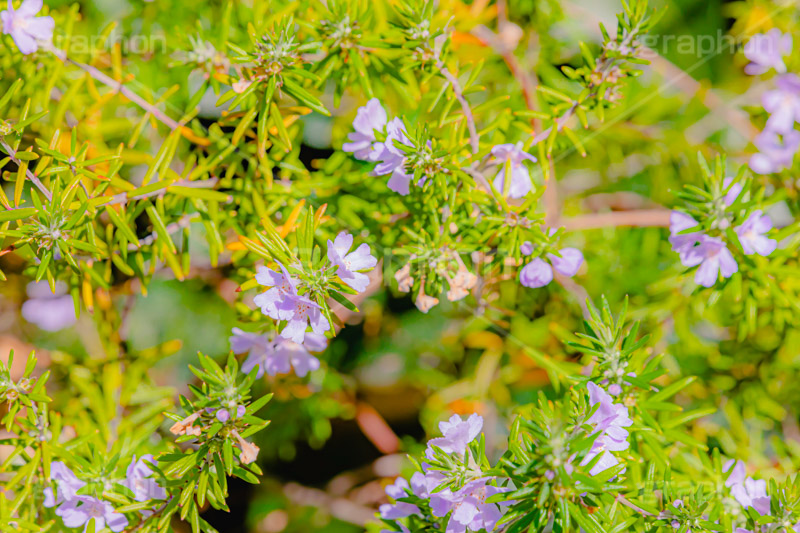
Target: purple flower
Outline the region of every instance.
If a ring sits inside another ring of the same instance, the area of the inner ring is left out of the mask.
[[[54,20],[51,16],[34,17],[43,8],[43,0],[24,0],[18,9],[14,10],[11,0],[8,0],[8,10],[0,12],[0,17],[3,27],[3,32],[11,36],[21,53],[26,55],[35,52],[38,48],[38,40],[51,42],[54,28]]]
[[[700,236],[700,232],[681,233],[684,231],[698,226],[698,222],[690,216],[682,212],[673,210],[670,216],[670,234],[669,241],[674,251],[680,254],[682,263],[686,266],[685,261],[685,254],[689,252]]]
[[[592,382],[588,382],[587,386],[589,393],[590,406],[598,406],[587,422],[593,425],[597,436],[591,448],[580,464],[585,465],[589,463],[596,457],[600,456],[599,461],[589,470],[592,476],[618,464],[617,458],[610,451],[622,451],[629,448],[628,438],[629,434],[625,428],[630,427],[633,422],[629,417],[627,407],[620,403],[615,404],[612,397],[604,390]]]
[[[128,526],[128,519],[122,514],[116,513],[110,503],[89,496],[78,496],[77,498],[63,504],[56,512],[62,519],[65,526],[72,528],[83,526],[85,532],[87,523],[94,518],[94,531],[101,531],[105,526],[115,532],[123,531]]]
[[[519,276],[519,280],[522,285],[529,288],[539,288],[548,285],[553,279],[554,275],[551,266],[541,258],[535,258],[523,267],[520,271]]]
[[[409,195],[412,175],[405,173],[406,154],[395,145],[395,140],[409,147],[410,142],[406,134],[405,126],[401,118],[396,118],[389,122],[386,129],[387,136],[378,159],[379,163],[374,170],[374,175],[381,175],[392,174],[387,184],[390,190],[402,195]],[[425,181],[423,176],[417,185],[421,185]]]
[[[750,75],[758,75],[766,72],[773,68],[779,73],[786,73],[786,66],[782,57],[790,53],[792,49],[792,36],[789,34],[784,34],[775,27],[767,33],[754,35],[744,46],[744,55],[752,62],[745,67],[745,72]]]
[[[58,331],[73,325],[77,320],[73,299],[71,295],[67,294],[66,286],[62,283],[57,283],[55,293],[51,292],[47,282],[29,282],[26,290],[30,299],[24,302],[22,308],[22,316],[29,322],[46,331]]]
[[[450,489],[442,490],[431,495],[431,510],[434,516],[443,517],[452,512],[446,527],[446,533],[464,533],[468,531],[475,532],[481,531],[492,532],[505,511],[504,507],[511,502],[504,502],[500,504],[486,503],[486,499],[496,494],[511,491],[509,487],[498,487],[487,484],[491,478],[480,478],[468,482],[460,489],[453,493]]]
[[[534,250],[534,248],[533,244],[529,241],[525,241],[520,247],[520,253],[527,256],[532,254]]]
[[[724,470],[731,473],[725,483],[725,487],[730,487],[731,493],[739,504],[746,508],[752,507],[762,515],[767,515],[770,511],[770,499],[766,491],[766,481],[762,480],[755,480],[749,477],[745,477],[745,465],[740,461],[729,460],[724,466]]]
[[[321,312],[318,304],[303,296],[296,295],[292,295],[279,304],[282,314],[289,314],[286,325],[279,335],[284,338],[291,340],[298,344],[303,344],[307,327],[310,325],[314,333],[322,335],[331,328],[328,321]]]
[[[731,206],[742,192],[744,186],[740,183],[733,183],[734,178],[730,177],[726,177],[723,181],[722,185],[723,187],[723,192],[726,191],[724,196],[723,201],[726,206]]]
[[[629,448],[628,432],[625,428],[631,426],[633,422],[629,417],[627,407],[621,403],[614,403],[612,397],[604,390],[591,381],[587,385],[591,406],[599,405],[597,409],[587,421],[603,434],[595,441],[595,445],[599,439],[604,448],[615,451],[621,451]]]
[[[719,274],[724,278],[728,278],[738,271],[738,265],[730,252],[721,239],[707,236],[703,234],[698,239],[699,245],[692,248],[682,255],[681,259],[684,265],[690,267],[700,265],[695,275],[695,283],[705,287],[712,287],[717,281]]]
[[[293,314],[291,308],[287,306],[280,306],[289,298],[297,295],[297,287],[298,281],[290,275],[285,267],[279,263],[281,273],[276,272],[264,266],[259,266],[255,279],[260,285],[270,287],[270,289],[254,298],[254,303],[261,308],[262,313],[276,320],[288,320]]]
[[[564,248],[559,251],[560,257],[553,254],[546,254],[552,265],[552,266],[540,258],[535,258],[521,269],[519,275],[520,283],[524,286],[531,288],[537,288],[546,286],[552,281],[554,276],[553,269],[565,276],[570,277],[574,276],[578,271],[584,259],[582,253],[578,250],[574,248]]]
[[[129,488],[134,494],[135,501],[142,502],[152,499],[165,499],[167,496],[165,489],[158,484],[155,479],[151,478],[153,471],[148,464],[156,463],[152,454],[146,454],[137,460],[134,455],[126,471],[126,480],[124,480],[123,485]]]
[[[594,445],[587,453],[581,463],[582,466],[587,465],[599,455],[600,457],[598,460],[590,470],[589,474],[593,476],[597,475],[602,472],[619,464],[619,460],[608,450],[604,449],[600,446],[596,447]]]
[[[404,166],[400,165],[394,169],[387,183],[389,189],[403,196],[410,194],[410,185],[412,176],[408,174],[404,171]]]
[[[497,160],[496,164],[503,165],[493,181],[493,186],[502,194],[507,195],[511,198],[520,198],[526,195],[532,189],[530,174],[522,161],[527,160],[534,162],[538,161],[535,157],[523,151],[520,144],[509,144],[498,145],[492,148],[492,153]],[[511,180],[506,191],[505,178],[507,164],[511,174]]]
[[[310,371],[317,370],[321,363],[309,351],[320,352],[325,350],[328,342],[326,336],[313,333],[306,333],[302,343],[297,343],[282,337],[277,337],[271,341],[265,336],[246,332],[234,327],[230,340],[232,350],[238,354],[249,351],[250,355],[242,365],[242,371],[248,373],[257,367],[257,377],[261,378],[265,372],[271,376],[282,373],[287,373],[294,369],[295,374],[299,377],[303,377]]]
[[[255,280],[261,285],[270,287],[270,289],[254,298],[254,303],[260,307],[263,313],[277,320],[286,321],[286,325],[280,335],[299,344],[303,342],[306,329],[310,325],[315,333],[322,334],[329,329],[330,325],[320,311],[320,306],[308,298],[297,293],[298,281],[291,276],[283,265],[279,264],[282,273],[278,273],[266,267],[259,267]]]
[[[82,488],[86,483],[78,479],[72,471],[61,461],[55,461],[51,463],[50,472],[50,480],[55,481],[57,486],[55,496],[51,487],[44,488],[44,506],[50,508],[76,498],[78,490]]]
[[[363,292],[369,284],[369,277],[360,271],[374,268],[377,263],[377,259],[371,255],[369,246],[363,242],[354,252],[348,252],[353,244],[353,236],[346,232],[340,232],[333,242],[327,240],[327,255],[332,264],[336,266],[336,273],[343,282],[358,292]]]
[[[409,497],[409,488],[416,496],[427,499],[428,495],[424,476],[421,472],[417,472],[411,477],[411,487],[408,481],[401,477],[397,478],[394,484],[387,486],[385,490],[386,494],[391,498],[395,500]],[[419,508],[415,505],[410,503],[397,501],[393,504],[382,504],[379,509],[380,514],[382,518],[396,520],[394,519],[404,518],[414,514],[421,514]]]
[[[753,154],[750,159],[749,164],[751,169],[758,174],[770,174],[791,166],[795,155],[800,147],[800,131],[792,129],[782,134],[770,129],[765,129],[753,141],[754,145],[759,149],[759,153]]]
[[[405,163],[405,153],[395,146],[394,140],[409,146],[410,143],[406,135],[406,128],[401,118],[395,118],[387,124],[387,134],[386,139],[382,146],[381,151],[378,157],[379,163],[374,170],[375,175],[384,175],[392,173],[395,169],[402,168]]]
[[[768,256],[777,248],[777,241],[773,239],[768,238],[764,235],[772,228],[772,222],[769,216],[763,215],[761,210],[756,210],[739,226],[734,229],[739,239],[745,254],[750,255],[756,253],[763,256]]]
[[[765,92],[762,98],[762,104],[765,110],[771,114],[766,124],[766,129],[785,134],[792,130],[795,122],[800,122],[800,77],[794,74],[786,74],[776,78],[777,89]]]
[[[743,462],[739,460],[735,460],[731,459],[723,465],[723,471],[730,474],[729,475],[724,485],[729,488],[738,484],[743,483],[746,477],[746,468]]]
[[[477,414],[470,415],[467,420],[462,420],[459,415],[455,414],[447,421],[439,422],[439,428],[443,436],[439,438],[435,438],[428,441],[428,448],[425,455],[430,458],[434,456],[431,446],[436,446],[446,453],[463,455],[466,450],[468,444],[472,441],[479,435],[482,428],[483,420],[481,416]]]
[[[345,152],[352,152],[357,159],[365,161],[376,161],[383,150],[383,143],[376,142],[374,130],[383,130],[387,122],[387,115],[377,98],[372,98],[366,105],[358,109],[353,125],[355,132],[348,134],[349,143],[345,143],[342,148]]]
[[[575,248],[564,248],[559,251],[560,257],[554,254],[547,254],[554,269],[561,274],[568,277],[574,276],[578,271],[584,259],[581,251]]]

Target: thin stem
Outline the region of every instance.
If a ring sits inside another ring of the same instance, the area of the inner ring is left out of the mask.
[[[91,77],[115,91],[123,95],[164,124],[172,129],[178,129],[183,127],[183,125],[171,118],[155,106],[118,81],[105,74],[95,67],[70,59],[64,51],[51,46],[50,51],[60,59],[65,62],[73,64],[90,75]]]
[[[470,142],[473,155],[479,152],[479,138],[476,127],[474,118],[469,104],[463,94],[463,91],[458,80],[447,68],[442,61],[437,52],[435,59],[437,67],[445,78],[450,84],[453,89],[455,95],[461,106],[466,119],[470,137]]]
[[[562,224],[566,229],[572,231],[610,227],[630,226],[637,227],[669,227],[670,210],[664,209],[642,209],[640,210],[611,212],[582,215],[570,218],[564,220]]]
[[[171,186],[180,186],[192,188],[213,188],[218,181],[217,177],[198,182],[198,181],[179,180],[159,190],[143,194],[133,196],[129,196],[128,192],[119,193],[111,197],[111,201],[101,204],[105,206],[124,204],[130,201],[143,199],[151,197],[164,196]]]
[[[26,176],[40,191],[47,199],[48,201],[52,201],[52,194],[32,171],[26,167]],[[0,145],[14,163],[21,167],[22,163],[16,156],[16,151],[4,140],[0,140]]]
[[[622,494],[618,494],[615,500],[630,508],[638,512],[643,515],[648,516],[654,517],[655,515],[637,506],[631,502]]]

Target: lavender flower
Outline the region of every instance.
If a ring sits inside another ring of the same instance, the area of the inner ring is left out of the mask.
[[[582,252],[575,248],[564,248],[559,251],[560,257],[554,254],[547,254],[554,269],[561,274],[568,277],[574,276],[578,271],[584,260]]]
[[[369,284],[369,277],[360,271],[374,268],[377,263],[377,259],[371,255],[369,246],[363,242],[354,252],[348,252],[353,244],[353,236],[346,232],[340,232],[333,242],[327,240],[327,255],[332,264],[336,266],[336,273],[343,282],[358,292],[363,292]]]
[[[551,266],[541,258],[535,258],[521,269],[519,275],[519,280],[522,285],[529,288],[539,288],[548,285],[553,279],[554,275]]]
[[[230,419],[231,415],[231,409],[226,408],[222,408],[214,410],[213,408],[206,408],[207,412],[213,412],[218,421],[225,423]],[[246,411],[246,406],[241,405],[236,406],[235,418],[240,418],[245,415]]]
[[[442,518],[447,517],[446,533],[462,533],[483,531],[492,532],[504,512],[504,507],[512,502],[500,504],[486,503],[486,499],[498,493],[510,491],[511,487],[498,487],[488,484],[495,478],[483,477],[473,468],[472,472],[473,476],[462,486],[453,491],[453,487],[437,490],[447,479],[446,473],[441,469],[432,467],[427,463],[423,463],[423,472],[419,472],[412,476],[410,485],[404,480],[398,480],[386,489],[387,493],[396,503],[382,505],[380,509],[381,517],[385,519],[397,519],[421,513],[419,507],[410,503],[396,501],[413,495],[422,499],[429,499],[432,515]],[[478,436],[482,428],[483,420],[478,414],[472,414],[465,421],[458,415],[454,415],[447,421],[440,422],[439,427],[444,436],[429,440],[426,456],[431,462],[436,458],[432,447],[437,447],[444,453],[457,456],[459,463],[467,450],[468,444]],[[401,528],[406,531],[405,526],[400,524]]]
[[[524,286],[531,288],[538,288],[546,286],[552,281],[554,276],[553,269],[565,276],[570,277],[575,276],[584,260],[582,252],[574,248],[564,248],[559,251],[560,257],[554,254],[546,254],[552,265],[552,266],[540,258],[535,258],[521,269],[519,275],[520,283]]]
[[[57,486],[55,496],[51,487],[44,488],[44,506],[50,508],[72,500],[77,497],[77,491],[83,487],[86,483],[78,479],[72,471],[61,461],[55,461],[51,463],[50,472],[50,480],[55,481]]]
[[[280,303],[281,314],[289,313],[290,314],[286,325],[283,330],[279,333],[281,337],[291,340],[298,344],[303,344],[307,327],[310,326],[313,332],[319,335],[322,335],[331,328],[328,321],[321,312],[318,304],[303,296],[295,295],[290,295],[287,299]]]
[[[743,185],[740,183],[732,183],[734,178],[730,177],[726,177],[723,181],[722,185],[723,187],[723,191],[727,191],[724,196],[723,201],[726,206],[731,206],[735,201],[741,193],[743,189]]]
[[[536,158],[522,150],[521,144],[509,144],[498,145],[492,148],[492,153],[497,159],[496,163],[503,165],[493,181],[494,187],[502,194],[506,194],[511,198],[520,198],[525,196],[532,188],[531,180],[529,172],[522,161],[527,160],[537,162]],[[511,173],[511,180],[506,191],[505,176],[507,165]]]
[[[77,320],[73,299],[71,295],[67,294],[66,286],[62,283],[57,283],[55,293],[51,292],[47,282],[30,282],[26,289],[29,299],[22,304],[22,315],[27,321],[36,325],[41,329],[47,331],[58,331],[73,325]]]
[[[265,372],[271,376],[292,371],[299,377],[303,377],[310,371],[317,370],[321,362],[309,352],[320,352],[325,350],[328,342],[326,336],[313,333],[306,333],[302,344],[282,337],[277,337],[270,341],[266,336],[245,332],[238,328],[234,328],[230,341],[232,350],[238,354],[250,351],[249,356],[242,365],[242,371],[248,373],[257,368],[257,377],[261,378]]]
[[[769,128],[759,134],[753,141],[754,145],[759,149],[759,153],[753,154],[750,159],[749,164],[751,169],[758,174],[770,174],[791,167],[795,155],[800,147],[800,131],[792,129],[782,134]]]
[[[94,519],[94,531],[100,531],[106,527],[115,532],[123,531],[128,525],[128,519],[122,514],[116,513],[110,503],[89,496],[78,496],[78,497],[62,505],[56,512],[62,519],[65,526],[72,528],[88,525],[89,520]]]
[[[744,55],[752,62],[745,67],[745,72],[750,75],[759,75],[765,73],[773,68],[779,73],[786,73],[786,66],[782,57],[789,54],[792,49],[792,36],[789,34],[784,34],[775,27],[767,33],[754,35],[744,46]]]
[[[682,263],[687,266],[685,262],[685,256],[693,247],[700,236],[700,232],[681,233],[684,231],[698,226],[698,222],[690,216],[682,212],[673,210],[670,216],[670,234],[669,241],[674,251],[680,254]]]
[[[746,474],[744,464],[740,461],[729,460],[724,466],[724,471],[729,472],[729,477],[724,484],[731,489],[731,493],[740,505],[746,508],[752,507],[762,515],[766,515],[770,513],[770,499],[766,491],[766,481],[762,480],[755,480],[749,477],[745,477]]]
[[[702,234],[698,239],[699,245],[692,248],[682,255],[681,259],[684,265],[690,267],[700,265],[695,275],[695,283],[705,287],[710,287],[715,284],[720,274],[724,278],[728,278],[738,271],[738,265],[730,252],[721,239],[712,237]]]
[[[762,104],[765,110],[771,114],[766,124],[766,129],[785,134],[793,130],[795,122],[800,122],[800,77],[794,74],[786,74],[777,78],[776,83],[777,89],[765,92],[762,98]]]
[[[134,494],[134,501],[143,502],[152,499],[165,499],[167,495],[166,491],[152,477],[153,471],[149,465],[155,462],[152,454],[146,454],[137,460],[134,455],[126,471],[126,478],[123,482],[123,485],[129,488]]]
[[[763,215],[761,210],[756,210],[739,226],[734,229],[739,239],[745,254],[750,255],[756,253],[763,256],[768,256],[777,248],[777,241],[766,237],[765,234],[772,229],[772,222],[769,216]]]
[[[386,494],[391,498],[395,500],[409,497],[409,488],[413,494],[421,498],[429,498],[424,475],[420,472],[416,472],[411,478],[411,484],[402,477],[398,477],[394,484],[387,486],[385,490]],[[410,503],[397,501],[393,504],[382,504],[379,509],[380,516],[385,519],[397,519],[420,514],[420,509],[415,505]]]
[[[590,471],[590,475],[595,475],[617,464],[617,459],[610,451],[622,451],[629,448],[628,438],[629,434],[625,428],[631,426],[633,422],[629,417],[627,407],[620,403],[615,405],[612,397],[593,382],[587,382],[591,406],[598,406],[587,422],[594,426],[597,436],[590,450],[584,458],[581,465],[586,465],[599,455],[600,458]]]
[[[381,175],[392,174],[387,184],[390,190],[402,195],[407,195],[410,191],[410,185],[412,176],[405,172],[406,156],[404,152],[394,145],[396,140],[402,144],[410,145],[410,141],[407,137],[404,123],[400,118],[396,118],[389,122],[386,129],[387,136],[381,152],[378,158],[380,162],[376,167],[374,171],[374,175]]]
[[[375,130],[383,130],[387,122],[387,114],[377,98],[372,98],[366,105],[358,109],[353,125],[355,132],[349,134],[348,138],[350,142],[343,145],[342,149],[347,152],[353,153],[357,159],[365,161],[377,161],[383,149],[383,143],[376,142]]]
[[[469,443],[479,435],[482,428],[483,420],[481,416],[477,414],[470,415],[467,420],[462,420],[459,415],[455,414],[447,421],[439,422],[439,428],[443,437],[431,439],[428,443],[428,448],[425,455],[430,458],[434,456],[431,446],[436,446],[446,453],[453,454],[463,455]]]
[[[290,275],[285,267],[279,263],[281,273],[276,272],[264,266],[259,266],[255,279],[260,285],[270,287],[266,292],[258,295],[254,298],[254,303],[261,308],[262,313],[276,320],[286,320],[292,317],[291,309],[281,305],[288,299],[293,296],[297,295],[297,289],[298,281]]]
[[[446,528],[446,533],[464,533],[468,531],[476,532],[484,530],[489,533],[494,531],[497,523],[504,514],[504,507],[511,502],[503,502],[502,504],[486,503],[486,499],[496,494],[511,491],[509,487],[498,487],[487,484],[491,478],[480,478],[468,482],[460,489],[453,493],[450,489],[445,489],[432,495],[431,500],[431,510],[434,516],[443,517],[452,512]]]
[[[330,324],[322,315],[319,305],[308,298],[298,294],[297,289],[298,281],[291,276],[283,265],[279,264],[282,273],[278,273],[266,267],[259,267],[256,280],[260,285],[271,287],[265,292],[254,297],[254,303],[260,307],[263,313],[277,320],[286,321],[286,325],[280,335],[299,344],[303,342],[306,329],[310,325],[315,333],[322,334],[330,328]]]
[[[403,151],[396,147],[394,141],[408,145],[409,141],[406,135],[406,130],[402,119],[396,117],[388,123],[386,129],[387,135],[378,158],[379,163],[375,168],[374,173],[377,175],[384,175],[392,173],[396,168],[404,166],[405,160],[405,155]]]
[[[0,17],[3,27],[3,33],[10,35],[14,41],[21,53],[26,55],[37,51],[38,47],[37,41],[51,41],[54,29],[54,20],[51,16],[38,17],[34,16],[43,8],[43,0],[24,0],[18,9],[14,10],[11,0],[8,0],[8,10],[0,12]]]

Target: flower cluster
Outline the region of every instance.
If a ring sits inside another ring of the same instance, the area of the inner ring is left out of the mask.
[[[242,365],[242,372],[249,373],[255,368],[257,372],[256,377],[261,378],[265,373],[271,376],[288,373],[292,370],[299,377],[303,377],[310,371],[314,371],[320,367],[320,361],[310,352],[321,352],[326,349],[328,342],[327,338],[323,335],[311,332],[306,333],[302,343],[298,343],[278,335],[271,338],[267,335],[261,335],[243,331],[239,328],[233,328],[233,334],[230,338],[231,349],[237,354],[250,353]]]
[[[582,252],[575,248],[561,248],[557,254],[551,253],[545,254],[549,262],[540,257],[536,257],[525,265],[519,272],[519,281],[523,286],[531,288],[539,288],[548,285],[554,278],[554,270],[567,277],[572,277],[577,273],[584,260]],[[527,241],[520,246],[521,253],[527,256],[532,254],[535,248],[532,243]]]
[[[591,407],[597,407],[586,422],[593,426],[596,437],[590,450],[586,455],[581,463],[583,467],[599,457],[590,470],[590,475],[595,475],[618,464],[618,459],[610,452],[615,451],[623,451],[629,449],[628,432],[625,428],[630,427],[633,422],[629,417],[627,407],[620,403],[614,403],[612,397],[604,390],[592,382],[587,382]]]
[[[713,221],[708,229],[704,231],[699,221],[685,212],[674,210],[670,217],[670,234],[669,241],[673,250],[679,254],[681,263],[687,267],[698,267],[695,273],[695,283],[705,287],[713,287],[720,277],[729,278],[739,270],[739,266],[726,242],[728,235],[725,231],[732,225],[741,249],[745,255],[754,255],[769,256],[777,247],[777,241],[766,236],[772,228],[772,220],[759,209],[754,210],[744,219],[739,215],[741,210],[733,208],[742,193],[743,187],[741,183],[735,183],[733,178],[725,178],[722,183],[722,192],[710,203],[713,213],[709,214]]]
[[[465,420],[456,415],[438,425],[443,436],[429,440],[422,465],[423,471],[414,473],[409,482],[401,478],[387,488],[385,493],[396,502],[380,506],[380,516],[386,520],[397,520],[413,516],[433,524],[438,517],[445,519],[447,533],[492,532],[503,515],[505,507],[512,502],[493,503],[486,501],[493,496],[513,489],[509,486],[498,486],[498,480],[483,473],[481,459],[469,445],[479,436],[484,421],[478,414],[472,414]],[[397,523],[404,532],[409,530],[407,524]]]
[[[286,323],[278,335],[299,345],[303,345],[309,325],[316,336],[320,336],[330,329],[330,323],[323,314],[321,304],[311,299],[312,291],[296,277],[291,274],[283,264],[279,263],[280,273],[265,266],[259,267],[255,279],[257,283],[269,289],[256,296],[254,302],[264,314],[277,321]],[[333,241],[328,240],[327,256],[330,263],[323,273],[324,281],[329,282],[336,276],[346,285],[357,292],[363,292],[369,283],[369,278],[364,272],[377,266],[377,259],[371,255],[369,247],[365,242],[351,252],[354,237],[346,232],[340,232]],[[319,345],[318,337],[312,339],[312,345]]]
[[[343,150],[351,153],[359,160],[377,163],[373,173],[377,176],[386,175],[391,175],[388,184],[389,189],[402,195],[409,195],[412,176],[406,173],[407,158],[405,152],[399,148],[397,144],[410,146],[403,120],[397,117],[387,122],[387,114],[377,98],[372,98],[366,105],[358,109],[353,125],[355,132],[348,134],[349,142],[342,146]]]
[[[761,517],[752,528],[738,527],[735,533],[755,533],[759,531],[800,531],[800,521],[796,515],[782,506],[784,498],[775,498],[775,506],[767,490],[767,482],[763,480],[757,480],[746,475],[746,466],[741,460],[730,460],[722,467],[728,475],[725,484],[736,501],[746,511],[752,509]],[[765,517],[772,516],[772,520]],[[781,491],[786,489],[777,489]]]
[[[767,494],[766,486],[766,481],[762,480],[756,480],[750,477],[746,476],[746,468],[744,463],[739,460],[729,460],[723,467],[728,476],[725,483],[738,503],[745,508],[754,508],[759,514],[764,515],[769,514],[770,510],[770,500]]]
[[[762,97],[762,104],[765,111],[770,114],[764,129],[753,142],[759,151],[750,157],[750,169],[759,174],[771,174],[791,167],[795,155],[800,147],[800,132],[795,127],[795,123],[800,121],[800,77],[793,73],[789,73],[783,58],[791,53],[793,43],[791,34],[783,34],[779,29],[775,28],[766,33],[753,36],[744,47],[744,54],[751,61],[744,70],[749,74],[754,75],[764,74],[774,69],[778,74],[775,83],[776,88],[765,92]]]
[[[112,504],[107,501],[82,493],[88,484],[81,480],[62,461],[53,461],[50,468],[50,481],[55,484],[55,492],[51,486],[44,489],[44,506],[48,508],[56,507],[56,515],[61,517],[65,526],[71,528],[84,527],[85,531],[90,521],[94,519],[94,531],[100,531],[107,527],[116,533],[122,531],[130,524],[124,514],[116,512]],[[138,459],[134,456],[126,470],[126,478],[119,484],[130,490],[136,502],[145,502],[153,499],[162,500],[167,497],[166,491],[152,478],[154,470],[148,465],[154,462],[153,456],[148,454]]]
[[[321,336],[331,327],[324,317],[318,304],[307,297],[299,293],[299,280],[289,274],[288,269],[279,263],[281,273],[264,266],[259,267],[255,279],[261,286],[270,287],[267,291],[256,296],[254,302],[264,314],[278,321],[285,321],[286,325],[279,335],[302,345],[307,329],[310,325],[313,332]]]

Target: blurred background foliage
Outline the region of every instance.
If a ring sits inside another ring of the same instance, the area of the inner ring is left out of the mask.
[[[231,514],[207,512],[204,517],[222,532],[360,532],[384,497],[382,487],[407,465],[403,459],[451,413],[481,413],[489,446],[502,443],[509,412],[555,386],[551,362],[579,367],[583,357],[565,346],[581,328],[581,304],[604,293],[615,310],[628,295],[633,313],[673,376],[694,375],[698,379],[678,398],[687,409],[713,405],[719,412],[693,422],[692,435],[731,456],[744,456],[763,467],[762,473],[796,470],[800,460],[800,380],[800,333],[794,324],[778,327],[767,311],[739,342],[740,309],[691,296],[694,285],[687,281],[661,227],[600,227],[571,232],[568,242],[584,251],[588,267],[571,291],[556,284],[532,292],[512,279],[502,285],[498,299],[472,307],[444,302],[423,316],[408,297],[385,285],[369,296],[322,357],[324,366],[305,379],[290,376],[266,377],[258,387],[276,394],[263,417],[274,421],[258,438],[265,477],[260,486],[231,483]],[[744,58],[732,48],[702,53],[680,49],[681,37],[741,37],[777,26],[788,32],[797,30],[797,11],[757,0],[734,1],[663,0],[652,3],[665,13],[654,32],[657,58],[625,91],[625,104],[607,114],[606,123],[581,134],[590,157],[584,158],[564,143],[554,156],[562,221],[568,227],[579,215],[674,205],[680,185],[701,182],[693,154],[727,152],[730,166],[746,163],[751,131],[739,125],[750,120],[741,110],[757,104],[758,80],[743,75]],[[51,361],[90,360],[102,351],[99,330],[116,323],[130,353],[152,357],[157,383],[183,391],[193,378],[187,367],[198,351],[220,359],[229,350],[228,335],[237,322],[235,267],[211,268],[204,239],[191,240],[192,278],[181,282],[159,274],[141,295],[135,290],[120,293],[67,330],[51,334],[25,322],[20,313],[27,282],[12,254],[0,258],[8,280],[0,285],[0,353],[36,347],[42,366]],[[226,2],[111,0],[84,2],[48,0],[52,12],[68,8],[80,14],[74,34],[90,35],[114,22],[113,39],[133,45],[136,36],[149,35],[155,51],[124,54],[124,77],[155,100],[166,96],[167,110],[184,110],[208,79],[184,60],[200,39],[221,50],[226,37],[217,33]],[[332,117],[312,113],[291,126],[302,129],[303,144],[294,147],[282,172],[307,172],[306,179],[292,182],[313,206],[318,191],[339,187],[327,212],[354,230],[365,229],[387,244],[394,239],[373,204],[384,182],[365,178],[365,166],[337,152],[360,102],[361,90],[345,92],[338,107],[334,107],[330,82],[324,99]],[[617,0],[508,0],[508,18],[523,30],[515,54],[522,68],[551,87],[569,87],[559,67],[581,65],[580,40],[598,48],[598,21],[611,22],[619,8]],[[477,38],[476,26],[497,27],[497,5],[486,0],[440,0],[437,8],[458,30],[453,51],[463,65],[486,59],[486,95],[510,94],[510,108],[524,107],[524,96],[500,57]],[[51,104],[54,113],[29,129],[45,136],[63,119],[99,152],[106,153],[128,138],[140,115],[133,106],[97,106],[89,91],[75,91],[70,101]],[[228,40],[243,43],[248,22],[261,29],[304,2],[233,2]],[[779,183],[758,177],[776,195],[772,215],[778,226],[790,224],[798,210],[797,181]],[[1,56],[0,94],[19,76],[34,85],[51,83],[36,66]],[[137,141],[122,154],[134,174],[140,153],[154,153],[163,140],[155,128],[145,128]],[[221,117],[212,87],[200,101],[199,122],[209,125]],[[385,26],[393,16],[390,0],[369,1],[375,26]],[[95,57],[76,58],[110,68],[118,50],[111,46]],[[384,98],[389,109],[404,110],[404,99],[419,95],[388,92]],[[288,204],[274,216],[287,216],[293,206]],[[335,186],[328,178],[334,170],[341,179]],[[56,381],[69,388],[67,376],[56,376]],[[120,319],[108,321],[108,313],[119,313]]]

